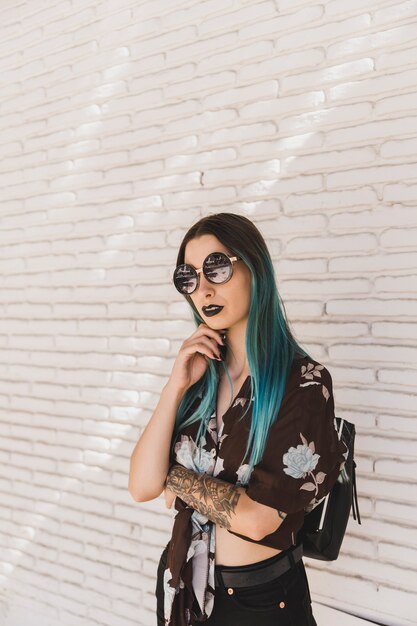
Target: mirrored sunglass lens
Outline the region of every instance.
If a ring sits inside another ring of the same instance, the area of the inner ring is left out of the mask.
[[[178,267],[175,272],[174,277],[174,283],[177,289],[181,293],[191,293],[196,288],[197,282],[197,277],[193,269],[190,266],[184,265]]]
[[[215,253],[208,256],[204,263],[203,268],[204,273],[207,279],[210,280],[214,283],[220,283],[224,282],[230,278],[232,265],[227,256],[220,253]]]

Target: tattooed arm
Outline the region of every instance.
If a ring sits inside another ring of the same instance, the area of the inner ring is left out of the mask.
[[[285,512],[278,511],[260,503],[256,502],[247,496],[245,488],[241,486],[237,486],[204,473],[200,474],[186,468],[174,462],[169,471],[166,482],[166,487],[176,494],[187,504],[204,515],[219,526],[257,541],[276,530],[286,516]]]

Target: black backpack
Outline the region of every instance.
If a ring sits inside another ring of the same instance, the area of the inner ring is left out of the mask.
[[[359,524],[361,524],[357,499],[354,452],[355,427],[353,423],[335,416],[336,428],[339,438],[344,442],[348,450],[348,455],[344,467],[340,472],[337,480],[328,494],[311,512],[305,514],[304,523],[297,533],[297,544],[303,543],[303,556],[316,559],[329,561],[337,559],[345,533],[351,508],[356,521],[355,505]]]

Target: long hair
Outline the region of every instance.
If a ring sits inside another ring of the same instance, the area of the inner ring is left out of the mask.
[[[183,239],[178,252],[177,265],[184,263],[185,247],[190,240],[205,234],[212,234],[234,255],[240,256],[251,272],[251,298],[246,331],[245,345],[251,380],[251,397],[245,412],[240,419],[244,417],[253,400],[252,417],[246,450],[242,462],[247,456],[252,444],[248,475],[251,468],[262,459],[270,427],[276,420],[284,393],[287,380],[294,358],[311,355],[302,349],[293,336],[286,318],[285,308],[278,293],[272,260],[263,236],[253,223],[247,217],[232,213],[219,213],[206,216],[190,227]],[[208,422],[213,412],[217,397],[218,369],[223,367],[233,390],[231,379],[225,362],[210,360],[206,372],[184,395],[177,410],[170,452],[172,455],[178,431],[200,420],[196,441],[201,449],[201,443],[206,436]],[[190,296],[184,295],[191,307],[196,327],[205,322],[195,307]],[[184,419],[188,412],[190,417]]]

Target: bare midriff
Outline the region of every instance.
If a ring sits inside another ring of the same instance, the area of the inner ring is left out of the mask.
[[[216,540],[215,559],[216,565],[228,565],[230,566],[251,564],[271,557],[282,552],[280,550],[258,544],[244,540],[228,532],[226,528],[223,528],[216,524]]]
[[[230,566],[248,565],[271,557],[280,553],[282,550],[277,549],[248,541],[229,533],[227,529],[216,524],[216,537],[215,560],[216,564]],[[230,385],[228,379],[222,378],[219,383],[218,389],[216,413],[217,419],[217,431],[221,430],[222,424],[222,416],[228,408],[231,400],[230,393]],[[248,370],[241,375],[238,380],[233,381],[234,393],[238,391],[248,375]]]

